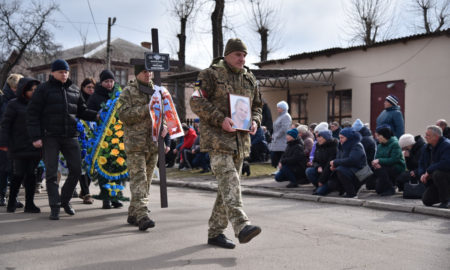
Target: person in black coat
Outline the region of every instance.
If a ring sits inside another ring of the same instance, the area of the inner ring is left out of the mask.
[[[103,70],[100,74],[100,82],[95,85],[95,89],[94,94],[92,94],[87,102],[87,108],[98,112],[102,108],[102,104],[107,102],[111,97],[113,90],[115,81],[114,74],[109,70]]]
[[[373,137],[372,133],[364,124],[360,119],[357,119],[353,124],[352,126],[353,130],[354,130],[360,133],[362,137],[361,142],[364,148],[366,154],[367,164],[371,164],[374,159],[376,151],[377,146],[374,138]]]
[[[8,179],[12,179],[12,161],[8,157],[6,151],[0,151],[0,206],[6,206],[6,202],[5,200],[7,189]],[[10,74],[7,79],[2,91],[0,91],[0,122],[10,100],[16,98],[15,94],[17,87],[19,81],[23,76],[19,74]],[[17,202],[18,209],[19,208],[23,207],[23,203]]]
[[[37,148],[43,147],[44,161],[46,169],[46,179],[47,189],[51,211],[50,220],[59,220],[60,207],[63,207],[65,212],[70,215],[74,215],[75,211],[70,204],[70,200],[81,173],[81,152],[78,140],[79,133],[77,129],[77,117],[89,121],[93,121],[97,119],[97,112],[87,109],[79,90],[72,82],[69,78],[69,66],[67,62],[58,58],[51,65],[51,75],[48,81],[39,85],[32,97],[31,101],[27,108],[27,126],[28,132],[33,142],[33,146]],[[69,174],[61,190],[61,197],[58,189],[57,176],[59,153],[62,153],[67,163]]]
[[[100,82],[96,84],[94,93],[89,99],[87,103],[87,108],[99,112],[102,108],[102,104],[105,104],[108,100],[112,98],[113,89],[114,89],[115,80],[114,75],[111,71],[106,69],[100,73]],[[103,203],[102,209],[111,209],[111,203],[114,208],[119,208],[124,205],[118,200],[112,201],[105,199]]]
[[[333,178],[329,180],[329,184],[328,185],[330,190],[340,190],[341,192],[345,192],[344,197],[352,198],[356,196],[358,190],[361,186],[360,181],[356,178],[355,172],[363,168],[366,164],[366,157],[364,149],[361,143],[361,134],[348,127],[342,129],[340,133],[340,143],[336,159],[330,162],[331,168],[330,168],[334,173]]]
[[[328,191],[328,180],[331,175],[330,162],[336,158],[338,143],[336,139],[332,136],[332,132],[329,130],[318,132],[317,141],[314,158],[312,163],[312,167],[306,168],[306,175],[310,182],[314,185],[316,189],[314,190],[313,195],[326,195]]]
[[[40,160],[41,154],[40,149],[33,146],[31,139],[28,134],[26,126],[26,108],[29,101],[39,82],[30,78],[22,78],[19,82],[17,91],[16,93],[17,97],[9,102],[1,122],[0,145],[0,150],[7,150],[13,161],[13,176],[10,185],[10,193],[7,208],[7,212],[15,212],[17,205],[17,196],[23,179],[25,190],[25,196],[26,200],[24,212],[33,213],[40,213],[40,209],[34,204],[34,199],[36,180],[34,173]]]
[[[273,122],[272,118],[271,111],[266,101],[263,99],[262,118],[261,122],[261,126],[265,126],[270,133],[271,134],[273,134]]]
[[[285,181],[289,181],[291,182],[285,187],[289,188],[293,188],[298,187],[298,179],[302,180],[306,178],[305,176],[306,158],[303,153],[303,146],[301,141],[298,137],[298,133],[297,129],[289,129],[286,136],[287,142],[287,146],[280,160],[279,168],[279,172],[275,176],[275,180],[278,182]]]
[[[79,195],[79,197],[83,199],[83,203],[86,204],[93,204],[94,201],[91,196],[89,188],[91,181],[91,179],[88,173],[86,173],[82,172],[82,173],[79,180],[81,191]],[[93,95],[95,87],[96,82],[95,82],[94,78],[85,78],[81,84],[81,94],[85,102],[86,104],[92,95]]]
[[[408,182],[420,183],[419,175],[419,161],[423,152],[425,148],[425,142],[421,135],[414,136],[410,134],[403,134],[399,140],[399,144],[402,149],[406,164],[407,171],[401,173],[396,179],[396,184],[399,191],[403,191],[404,184]]]

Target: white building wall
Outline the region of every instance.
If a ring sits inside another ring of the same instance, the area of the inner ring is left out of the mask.
[[[364,122],[370,122],[370,91],[371,83],[398,80],[404,80],[406,84],[405,91],[405,129],[407,133],[423,134],[426,126],[430,124],[434,124],[437,119],[442,118],[450,119],[450,38],[444,35],[436,37],[430,37],[371,48],[350,51],[329,56],[321,56],[305,59],[291,60],[281,64],[264,65],[261,69],[287,69],[291,68],[300,69],[333,68],[346,67],[341,71],[335,73],[336,90],[352,89],[352,119],[360,118]],[[327,107],[326,91],[331,90],[314,88],[306,89],[294,89],[291,83],[291,93],[298,91],[308,93],[308,104],[309,122],[326,121]],[[276,99],[271,93],[272,99]]]

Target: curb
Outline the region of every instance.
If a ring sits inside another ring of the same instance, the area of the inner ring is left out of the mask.
[[[289,199],[316,202],[352,206],[363,207],[380,210],[422,214],[446,218],[450,218],[450,210],[435,208],[436,207],[416,206],[410,206],[384,202],[365,200],[353,198],[328,197],[294,193],[285,193],[276,191],[260,189],[255,189],[247,187],[242,187],[242,194],[269,197]],[[167,186],[178,187],[183,187],[202,190],[213,191],[217,191],[217,185],[213,183],[205,183],[171,180],[167,182]],[[152,184],[158,184],[159,186],[160,181],[156,179],[152,179]]]

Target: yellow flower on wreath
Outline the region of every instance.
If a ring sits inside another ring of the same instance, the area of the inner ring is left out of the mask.
[[[119,138],[113,138],[111,141],[112,144],[118,144],[120,142]]]
[[[120,138],[123,136],[124,132],[121,130],[120,130],[116,132],[115,135]]]
[[[117,118],[113,117],[111,119],[111,124],[115,124],[116,123],[116,119]]]
[[[118,157],[116,160],[116,161],[120,166],[124,166],[123,165],[125,161],[126,160],[122,157]]]
[[[102,143],[101,141],[101,148],[104,149],[108,148],[108,146],[109,146],[107,142],[103,141]]]
[[[114,126],[114,129],[117,131],[122,129],[122,125],[118,124]]]
[[[124,123],[119,119],[117,123],[122,125]]]
[[[99,165],[103,165],[107,163],[107,159],[103,156],[100,156],[98,160],[98,162],[101,164]]]
[[[106,128],[106,134],[105,132],[106,136],[110,136],[114,133],[113,132],[112,130],[108,128],[107,130]]]
[[[123,151],[125,147],[124,148],[124,143],[119,143],[119,149]]]
[[[120,153],[118,149],[112,149],[110,153],[111,155],[116,156],[120,154],[118,153]]]

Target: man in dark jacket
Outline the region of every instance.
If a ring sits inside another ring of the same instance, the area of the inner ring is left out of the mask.
[[[26,108],[31,97],[39,82],[30,78],[21,78],[16,92],[17,97],[9,102],[1,122],[0,137],[0,150],[4,151],[8,151],[10,157],[13,161],[13,166],[14,170],[10,185],[10,192],[7,209],[7,212],[15,212],[17,205],[17,197],[22,181],[25,188],[25,194],[26,202],[24,211],[30,213],[39,213],[40,209],[34,204],[34,199],[36,180],[34,173],[41,158],[41,150],[33,147],[32,142],[28,134],[26,126]]]
[[[271,111],[267,103],[264,99],[262,99],[263,103],[262,114],[262,119],[261,126],[265,126],[270,133],[271,134],[273,134],[273,122],[272,118]]]
[[[442,129],[443,133],[443,136],[448,139],[450,139],[450,128],[447,123],[445,119],[441,119],[437,121],[436,124],[438,126]]]
[[[93,94],[89,98],[87,102],[87,108],[94,111],[98,112],[102,109],[102,105],[106,103],[110,99],[114,89],[115,81],[114,74],[110,70],[104,69],[100,74],[100,82],[95,85],[95,89]],[[113,200],[112,202],[108,199],[103,199],[102,209],[111,209],[111,203],[114,208],[119,208],[124,205],[118,200]],[[108,193],[104,187],[100,185],[101,193]]]
[[[290,129],[287,133],[286,138],[287,142],[287,146],[280,160],[279,171],[275,176],[275,180],[278,182],[285,181],[290,181],[290,183],[285,187],[289,188],[293,188],[298,187],[299,180],[303,180],[306,178],[305,173],[306,162],[306,158],[303,153],[303,146],[301,141],[298,137],[298,133],[297,129]]]
[[[87,102],[87,109],[93,110],[97,112],[102,108],[102,104],[107,102],[111,97],[113,91],[115,80],[114,75],[111,71],[106,69],[100,73],[100,82],[95,85],[94,95],[93,93],[89,98]]]
[[[389,125],[394,135],[398,138],[404,134],[404,121],[403,116],[400,109],[400,106],[398,106],[399,101],[397,97],[393,95],[388,95],[385,100],[384,103],[385,110],[381,112],[376,121],[376,127],[384,125]]]
[[[432,125],[427,127],[427,129],[425,137],[428,143],[432,147],[431,152],[431,164],[427,167],[425,173],[421,174],[420,181],[427,185],[427,187],[422,198],[424,205],[428,206],[432,206],[433,204],[440,203],[439,208],[448,208],[450,201],[450,141],[442,136],[442,130],[440,127]],[[422,158],[427,158],[425,153]]]
[[[12,162],[8,158],[6,151],[0,151],[0,206],[5,206],[6,204],[5,200],[7,188],[8,178],[11,179],[12,175]],[[3,115],[10,100],[16,98],[15,94],[19,81],[23,76],[19,74],[12,74],[8,76],[8,77],[3,89],[0,94],[0,121]],[[23,203],[17,202],[17,208],[23,207]]]
[[[28,132],[33,142],[33,146],[37,148],[43,147],[44,157],[44,161],[46,168],[46,180],[49,202],[51,209],[50,220],[59,220],[59,215],[60,207],[63,207],[66,213],[73,216],[75,212],[69,203],[81,172],[81,152],[77,137],[79,134],[77,130],[77,117],[85,120],[92,121],[97,120],[97,112],[87,109],[79,89],[69,80],[69,65],[65,60],[57,59],[51,65],[51,75],[48,81],[38,86],[28,106],[27,111],[28,125],[27,123]],[[59,193],[57,180],[58,160],[60,151],[67,162],[69,174],[61,190],[61,197]]]
[[[339,136],[340,132],[342,129],[337,121],[333,121],[335,122],[332,122],[330,126],[330,131],[331,129],[332,133],[333,138],[339,139]]]

